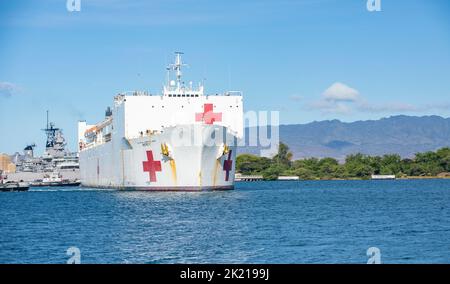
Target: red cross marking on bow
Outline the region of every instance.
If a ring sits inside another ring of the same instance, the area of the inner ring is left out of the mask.
[[[229,174],[232,169],[232,163],[233,161],[231,159],[232,150],[230,150],[228,154],[228,159],[224,161],[223,168],[223,169],[226,173],[225,177],[225,181],[228,181],[229,179]]]

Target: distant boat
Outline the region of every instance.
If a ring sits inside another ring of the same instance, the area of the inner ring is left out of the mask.
[[[7,181],[9,182],[1,183],[0,184],[0,190],[1,192],[5,192],[10,191],[8,192],[15,191],[28,191],[29,187],[29,184],[27,183],[19,182]]]
[[[55,186],[79,186],[81,182],[78,180],[70,180],[62,179],[62,176],[56,172],[54,172],[49,175],[46,175],[44,179],[35,181],[30,183],[30,185],[34,187]]]
[[[53,182],[35,181],[30,183],[30,186],[35,187],[50,187],[55,186],[61,187],[76,186],[80,186],[81,182],[77,180],[78,181],[71,181],[63,180],[59,182]]]

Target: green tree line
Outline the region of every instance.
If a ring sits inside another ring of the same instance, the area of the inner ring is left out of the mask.
[[[419,176],[436,176],[441,173],[446,173],[450,172],[450,148],[446,147],[433,152],[417,153],[413,159],[402,159],[398,154],[391,154],[380,156],[372,156],[361,154],[354,154],[347,156],[344,163],[339,163],[335,158],[309,158],[292,161],[293,156],[286,144],[280,142],[277,154],[272,158],[261,157],[249,154],[243,154],[238,156],[236,166],[237,172],[246,175],[262,175],[265,180],[274,180],[281,176],[298,176],[302,179],[308,180],[319,179],[368,179],[372,174],[391,175],[395,175],[396,177]]]

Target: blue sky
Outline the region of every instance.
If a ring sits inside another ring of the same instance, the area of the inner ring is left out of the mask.
[[[111,105],[113,96],[121,91],[147,90],[153,93],[159,93],[165,78],[165,67],[172,59],[174,51],[183,51],[190,67],[184,72],[188,80],[199,81],[206,78],[206,92],[214,93],[229,90],[240,90],[244,92],[245,110],[280,110],[280,122],[284,124],[311,122],[315,120],[338,119],[345,121],[376,119],[397,114],[450,116],[450,0],[381,0],[382,12],[368,12],[365,0],[233,1],[211,1],[163,0],[157,1],[81,0],[81,12],[67,12],[65,0],[16,1],[0,0],[0,152],[20,151],[28,143],[35,142],[42,153],[45,142],[41,129],[45,124],[45,110],[50,110],[51,119],[63,128],[71,149],[75,151],[76,123],[80,118],[94,123],[102,119],[106,106]]]

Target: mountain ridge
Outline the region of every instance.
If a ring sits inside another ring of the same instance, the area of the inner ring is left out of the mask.
[[[450,119],[435,115],[419,116],[396,115],[375,120],[363,120],[352,122],[343,122],[337,119],[311,122],[303,124],[284,124],[279,126],[280,140],[289,146],[294,155],[294,159],[313,157],[321,158],[326,157],[332,157],[342,161],[349,154],[361,153],[371,155],[398,154],[404,158],[413,158],[415,153],[435,150],[444,147],[450,146]],[[238,152],[258,154],[261,147],[241,147]],[[245,128],[247,135],[250,128]]]

